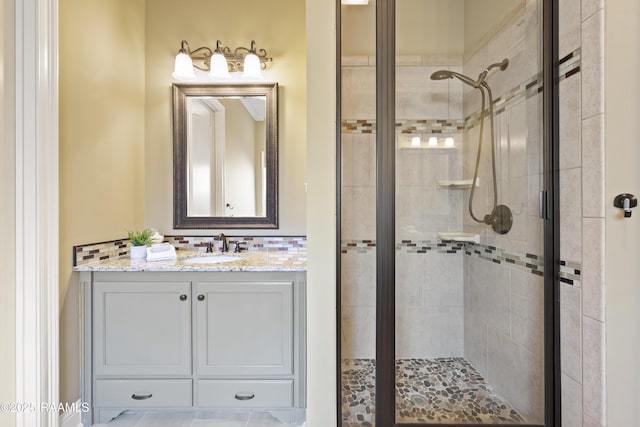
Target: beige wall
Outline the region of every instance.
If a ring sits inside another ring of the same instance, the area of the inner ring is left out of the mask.
[[[232,230],[229,234],[306,235],[305,205],[306,157],[306,86],[305,11],[304,2],[299,0],[272,0],[268,2],[252,0],[191,0],[184,2],[169,0],[155,0],[147,3],[146,18],[146,125],[145,225],[157,228],[165,234],[214,234],[224,230],[173,230],[172,120],[171,75],[175,55],[182,39],[187,40],[193,49],[203,45],[214,46],[217,38],[229,47],[248,46],[254,38],[258,48],[264,48],[273,59],[268,68],[269,73],[279,84],[279,202],[280,228],[276,230]]]
[[[2,134],[2,144],[0,144],[0,170],[2,174],[0,180],[0,199],[2,203],[0,211],[0,234],[4,240],[0,248],[0,402],[15,402],[15,359],[16,345],[15,328],[16,324],[15,311],[15,174],[15,121],[14,108],[15,104],[14,47],[14,0],[0,0],[2,28],[0,35],[0,127]],[[15,426],[15,415],[8,413],[0,412],[0,427]]]
[[[606,282],[606,333],[607,426],[628,426],[637,425],[640,413],[640,262],[640,208],[635,208],[631,219],[622,219],[620,211],[612,206],[613,198],[618,194],[628,192],[640,197],[640,145],[638,141],[640,130],[640,81],[632,76],[640,67],[640,29],[636,23],[640,14],[640,4],[635,0],[606,1],[605,75],[606,149],[606,253],[605,260]]]
[[[59,84],[60,144],[60,316],[61,361],[60,372],[62,401],[74,401],[79,398],[78,286],[77,275],[71,273],[72,245],[123,238],[128,230],[143,227],[144,197],[144,0],[60,0],[59,5],[59,46],[60,80]]]

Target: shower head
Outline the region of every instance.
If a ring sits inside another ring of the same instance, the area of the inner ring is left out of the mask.
[[[447,70],[439,70],[431,74],[430,78],[433,80],[442,80],[452,78],[453,76],[452,72]]]
[[[478,89],[479,85],[474,81],[468,77],[459,73],[447,70],[439,70],[431,74],[430,78],[433,80],[442,80],[449,79],[454,77],[471,86]]]
[[[490,70],[494,68],[498,68],[502,71],[506,70],[509,64],[509,62],[508,58],[504,58],[501,62],[494,63],[490,65],[483,71],[480,74],[477,81],[478,85],[479,85],[483,82],[484,82]]]

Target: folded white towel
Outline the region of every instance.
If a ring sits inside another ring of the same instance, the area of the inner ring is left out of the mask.
[[[170,244],[162,244],[158,245],[153,245],[147,248],[147,254],[146,261],[163,261],[176,259],[177,257],[176,251],[174,246]]]

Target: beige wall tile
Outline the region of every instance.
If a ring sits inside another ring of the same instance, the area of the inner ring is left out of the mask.
[[[596,114],[604,113],[604,10],[600,10],[585,21],[582,25],[582,62],[581,69],[583,93],[582,94],[582,110],[583,118],[588,118]]]
[[[599,114],[582,121],[582,137],[583,197],[583,216],[588,217],[604,217],[605,208],[604,195],[605,157],[604,153],[605,149],[604,134],[604,114]]]
[[[581,167],[582,151],[582,129],[581,96],[580,79],[577,74],[572,77],[562,80],[559,85],[559,138],[560,160],[560,169],[566,169]]]
[[[561,283],[560,294],[561,314],[560,318],[561,338],[561,368],[563,373],[580,383],[582,382],[582,325],[581,302],[581,290],[573,286]]]
[[[584,414],[601,424],[606,423],[605,408],[605,324],[585,316],[583,319],[583,358],[584,362],[583,373],[583,384]]]
[[[568,376],[564,374],[561,377],[562,390],[561,388],[562,409],[562,427],[583,427],[582,418],[582,385]]]
[[[605,229],[605,222],[604,218],[583,218],[583,225],[584,240],[583,249],[582,281],[583,297],[583,314],[597,320],[604,321],[605,319],[604,301],[605,295],[604,271],[605,265],[604,257]]]
[[[581,0],[563,0],[558,2],[559,8],[559,58],[562,58],[579,47],[581,42]]]
[[[560,225],[562,232],[560,238],[560,256],[562,260],[577,262],[581,262],[582,254],[582,189],[581,187],[582,177],[580,168],[560,170]]]

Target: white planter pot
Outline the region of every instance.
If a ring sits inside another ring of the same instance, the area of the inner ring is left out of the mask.
[[[146,246],[131,246],[130,249],[130,258],[133,259],[142,259],[146,258]]]

